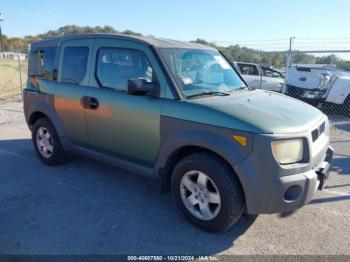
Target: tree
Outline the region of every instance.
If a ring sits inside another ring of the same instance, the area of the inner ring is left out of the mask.
[[[123,33],[121,34],[129,35],[142,36],[142,34],[140,33],[135,32],[130,30],[126,30],[121,32]]]
[[[13,38],[3,35],[4,47],[5,51],[13,51],[27,53],[29,44],[36,41],[47,38],[59,36],[86,33],[119,33],[119,31],[112,27],[107,25],[103,26],[104,27],[98,26],[92,27],[88,26],[82,27],[74,25],[66,25],[55,30],[51,30],[45,33],[34,36],[28,35],[22,38],[14,37]],[[220,50],[231,62],[236,61],[240,61],[258,63],[266,63],[278,68],[284,67],[286,62],[287,52],[266,52],[236,45],[232,45],[227,47],[217,46],[214,42],[209,42],[204,39],[197,38],[194,42],[214,47]],[[304,64],[336,64],[339,69],[350,70],[350,61],[345,60],[333,55],[318,57],[300,52],[294,52],[292,61],[293,63]],[[125,30],[120,33],[130,35],[141,36],[143,34],[129,30]]]
[[[316,63],[321,64],[339,64],[340,60],[339,59],[336,55],[328,55],[330,56],[326,56],[320,57],[316,59]]]
[[[51,30],[45,33],[34,36],[28,35],[22,38],[12,38],[5,35],[3,37],[4,43],[4,47],[5,51],[12,51],[26,53],[28,52],[28,45],[33,42],[43,39],[60,36],[77,34],[86,33],[119,33],[117,30],[110,26],[106,25],[104,27],[98,26],[92,27],[88,26],[82,27],[74,25],[67,25],[62,27],[61,27],[56,30]],[[140,36],[143,34],[128,30],[124,30],[121,34],[136,35]]]

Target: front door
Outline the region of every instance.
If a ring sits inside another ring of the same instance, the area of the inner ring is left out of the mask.
[[[86,109],[86,119],[90,146],[97,150],[141,165],[152,166],[156,159],[159,151],[160,139],[160,118],[162,99],[157,97],[153,97],[146,95],[129,95],[127,92],[128,79],[144,79],[150,82],[157,82],[156,74],[154,69],[152,53],[147,47],[140,44],[123,40],[103,39],[97,39],[95,43],[95,61],[92,66],[94,72],[86,96],[98,105],[94,108]]]
[[[85,116],[85,110],[81,103],[81,98],[85,96],[87,89],[89,74],[88,66],[91,60],[93,48],[94,40],[71,40],[69,41],[65,41],[61,46],[59,60],[58,81],[55,90],[55,108],[59,115],[63,123],[65,130],[67,136],[71,139],[73,143],[80,144],[84,144],[88,143]]]

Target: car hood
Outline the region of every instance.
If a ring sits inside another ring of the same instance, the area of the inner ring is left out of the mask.
[[[237,120],[245,123],[250,126],[254,126],[256,130],[259,130],[264,133],[277,133],[281,134],[290,133],[302,132],[310,129],[325,116],[323,113],[314,107],[295,99],[278,93],[266,91],[258,90],[249,91],[245,90],[238,90],[233,92],[230,96],[220,96],[201,98],[192,100],[192,102],[215,110],[230,116],[234,119],[233,123],[237,123]]]

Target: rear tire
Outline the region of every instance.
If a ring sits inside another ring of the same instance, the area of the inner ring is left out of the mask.
[[[32,131],[32,139],[35,150],[38,156],[42,162],[48,165],[53,166],[58,165],[63,163],[65,159],[65,153],[60,143],[59,138],[55,129],[49,119],[44,117],[37,120],[34,124]]]
[[[211,232],[225,232],[233,225],[239,221],[245,209],[245,203],[244,194],[239,181],[237,177],[227,163],[215,155],[208,153],[197,153],[186,157],[177,164],[173,172],[172,179],[172,191],[177,205],[187,219],[196,226],[204,230]]]

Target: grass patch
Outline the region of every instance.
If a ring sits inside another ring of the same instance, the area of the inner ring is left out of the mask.
[[[21,98],[21,89],[19,69],[18,60],[6,59],[0,59],[0,101],[10,101],[17,100]],[[25,85],[27,78],[28,66],[27,61],[21,61],[22,84]]]

